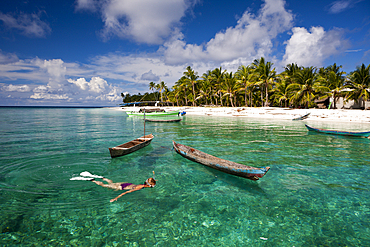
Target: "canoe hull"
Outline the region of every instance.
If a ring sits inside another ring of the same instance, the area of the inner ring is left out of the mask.
[[[178,122],[182,120],[183,119],[180,118],[176,119],[145,119],[146,122]]]
[[[341,131],[331,130],[315,128],[309,126],[305,124],[306,127],[309,131],[313,131],[326,134],[332,134],[336,135],[351,136],[360,137],[364,137],[366,138],[370,136],[370,132],[355,132]]]
[[[153,112],[145,113],[145,116],[148,117],[155,117],[168,116],[177,115],[180,113],[177,111],[171,111],[167,112]],[[144,117],[144,113],[142,112],[126,112],[130,117],[133,116],[139,116]]]
[[[110,154],[112,158],[123,156],[131,153],[136,151],[149,145],[154,137],[152,134],[149,134],[131,141],[112,148],[109,148]]]
[[[270,168],[270,167],[261,168],[257,168],[240,164],[213,156],[192,148],[181,144],[179,144],[173,141],[173,146],[177,153],[190,160],[204,165],[223,172],[252,180],[257,180],[265,175]]]
[[[308,118],[310,114],[311,113],[308,113],[306,114],[296,118],[292,119],[294,121],[300,120],[304,120]]]

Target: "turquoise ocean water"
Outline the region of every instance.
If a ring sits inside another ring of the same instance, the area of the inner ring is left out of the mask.
[[[130,118],[123,112],[100,108],[10,108],[2,107],[0,111],[0,212],[0,246],[274,246],[370,246],[370,139],[307,133],[304,123],[319,127],[365,131],[370,129],[370,124],[298,121],[202,116],[186,116],[180,123],[146,123],[146,133],[152,133],[155,137],[149,146],[127,156],[111,159],[107,149],[143,135],[143,121],[139,118]],[[251,181],[216,171],[185,159],[172,150],[172,140],[228,160],[257,167],[270,166],[270,170],[260,181]],[[69,181],[83,171],[104,176],[118,182],[143,183],[155,170],[158,186],[125,195],[112,204],[109,200],[119,195],[121,191],[108,190],[88,181]]]

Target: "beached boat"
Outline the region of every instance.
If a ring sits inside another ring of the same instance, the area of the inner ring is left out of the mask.
[[[310,114],[311,113],[308,113],[306,114],[296,118],[292,119],[294,121],[299,120],[303,120],[308,118]]]
[[[146,122],[179,122],[183,119],[180,118],[176,118],[178,119],[145,119]]]
[[[366,137],[365,138],[370,136],[370,131],[368,132],[358,132],[344,131],[332,130],[316,128],[311,127],[305,124],[306,127],[309,131],[313,131],[326,134],[342,135],[347,136],[364,137]]]
[[[148,117],[158,117],[167,116],[176,115],[180,115],[180,112],[178,111],[169,111],[167,112],[163,111],[145,112],[138,112],[130,111],[132,112],[127,111],[128,116],[139,116],[143,117],[144,115]]]
[[[223,172],[245,178],[253,180],[257,180],[265,175],[270,168],[271,167],[257,168],[240,164],[230,161],[219,158],[200,151],[196,149],[177,143],[173,141],[173,146],[177,153],[190,160],[218,170]]]
[[[112,158],[121,156],[126,155],[133,152],[138,150],[150,144],[150,143],[154,137],[152,134],[150,134],[144,136],[128,142],[112,148],[109,148],[110,154]]]

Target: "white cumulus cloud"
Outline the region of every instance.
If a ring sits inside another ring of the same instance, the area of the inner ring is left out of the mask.
[[[40,86],[39,86],[33,89],[33,92],[38,93],[44,93],[48,91],[48,88],[46,86],[42,85]]]
[[[89,85],[90,87],[90,91],[97,93],[101,93],[105,91],[108,86],[108,84],[104,79],[97,77],[93,77],[90,81]]]
[[[66,80],[72,84],[77,86],[80,90],[78,94],[80,98],[85,100],[88,99],[94,99],[104,101],[109,101],[111,102],[119,100],[121,98],[120,93],[120,89],[117,87],[108,84],[107,81],[99,77],[92,77],[90,81],[88,81],[84,78],[80,78],[75,80],[71,79]]]
[[[205,45],[186,44],[183,34],[180,32],[170,40],[164,44],[165,61],[170,64],[178,64],[195,61],[231,62],[240,59],[253,61],[256,57],[269,55],[273,46],[272,41],[280,33],[287,31],[292,27],[293,15],[288,11],[284,7],[285,2],[281,0],[266,0],[258,15],[256,16],[246,11],[243,15],[237,22],[236,26],[229,27],[224,31],[219,32],[209,41]]]
[[[65,79],[66,70],[67,70],[65,65],[63,61],[61,59],[43,60],[43,61],[39,59],[35,61],[35,64],[46,71],[49,77],[49,81],[48,86],[52,89],[57,89],[61,87],[63,82]]]
[[[110,36],[114,35],[119,37],[132,39],[139,43],[156,44],[161,44],[164,38],[166,38],[170,35],[173,28],[180,24],[181,18],[185,15],[186,11],[192,4],[193,0],[162,0],[158,1],[148,0],[100,0],[95,1],[91,0],[77,0],[77,9],[95,10],[97,7],[100,10],[105,27],[102,33],[104,38],[108,39]]]
[[[41,100],[67,100],[70,98],[65,94],[60,95],[58,94],[41,93],[35,93],[29,97],[32,99]]]
[[[331,30],[326,32],[323,27],[312,27],[309,31],[302,27],[296,27],[292,29],[293,33],[291,37],[286,43],[286,52],[283,58],[283,63],[285,64],[296,63],[300,66],[314,66],[319,67],[325,59],[338,53],[345,50],[348,46],[347,41],[342,39],[342,32],[339,30]]]
[[[89,88],[89,84],[86,80],[85,78],[80,78],[76,80],[68,79],[67,81],[74,84],[79,87],[79,88],[83,90],[87,90]]]
[[[99,77],[92,77],[89,83],[85,78],[80,78],[76,80],[68,79],[68,82],[74,84],[80,88],[80,89],[89,91],[97,93],[101,93],[105,91],[108,86],[108,83],[103,79]]]
[[[3,86],[3,90],[5,91],[12,92],[29,92],[31,90],[29,86],[27,85],[14,85],[11,84]]]

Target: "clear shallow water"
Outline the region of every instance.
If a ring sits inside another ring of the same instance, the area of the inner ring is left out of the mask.
[[[307,133],[304,123],[325,128],[369,130],[370,124],[304,122],[300,121],[278,121],[259,119],[193,116],[187,116],[180,123],[146,123],[146,133],[153,133],[155,137],[149,146],[129,155],[114,159],[110,158],[108,148],[143,135],[143,121],[138,118],[129,118],[122,112],[105,109],[45,108],[0,108],[0,215],[1,245],[6,246],[169,246],[294,246],[370,246],[370,199],[369,186],[370,140],[366,139]],[[256,182],[222,173],[185,159],[172,150],[172,140],[229,160],[258,167],[271,166],[270,171],[260,180]],[[143,183],[151,174],[154,169],[156,173],[157,186],[123,196],[116,203],[110,203],[120,192],[105,189],[87,181],[69,181],[83,171],[99,174],[118,182]]]

